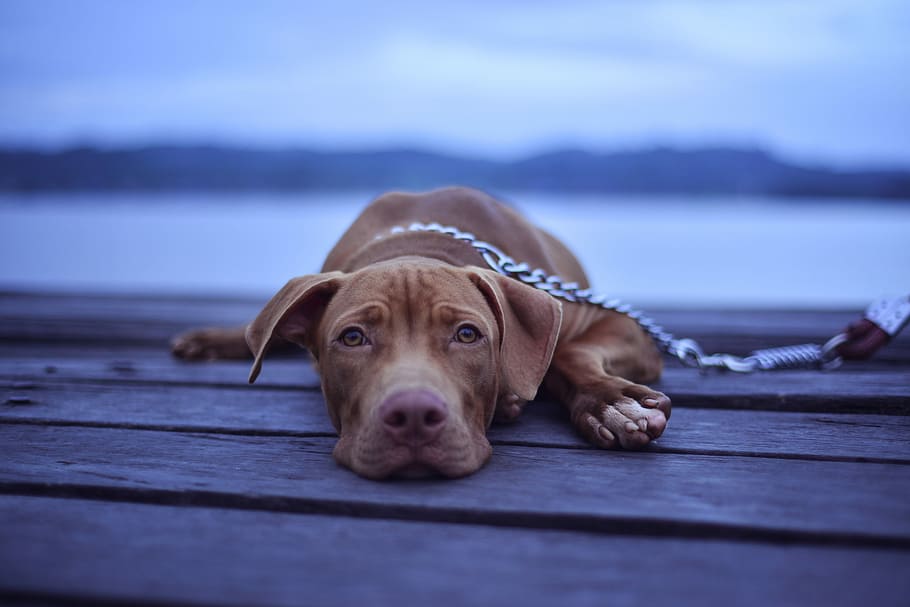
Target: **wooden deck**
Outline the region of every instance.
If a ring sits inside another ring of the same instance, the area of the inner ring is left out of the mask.
[[[589,448],[571,431],[560,408],[548,402],[534,403],[516,424],[493,427],[494,460],[476,475],[457,481],[369,482],[337,466],[329,456],[334,440],[314,374],[300,358],[271,360],[256,386],[246,385],[246,363],[184,364],[169,358],[168,336],[191,326],[243,323],[258,309],[253,301],[5,294],[0,297],[0,602],[22,604],[489,605],[909,605],[910,591],[910,340],[905,335],[872,362],[851,364],[835,372],[786,372],[753,376],[703,375],[671,364],[659,386],[675,400],[673,416],[666,435],[645,453],[603,452]],[[669,329],[701,339],[707,348],[743,352],[756,347],[824,340],[854,318],[855,312],[735,312],[653,311]]]

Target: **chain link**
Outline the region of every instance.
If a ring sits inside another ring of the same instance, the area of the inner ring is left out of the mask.
[[[564,281],[559,277],[514,260],[497,247],[457,228],[436,223],[413,223],[406,227],[397,226],[390,233],[417,232],[428,232],[444,234],[470,245],[478,252],[491,269],[568,302],[592,305],[627,316],[635,321],[652,339],[660,350],[679,359],[684,365],[705,370],[713,368],[743,373],[781,369],[833,369],[840,365],[841,360],[836,348],[847,340],[845,333],[837,335],[823,345],[805,344],[758,350],[744,357],[723,353],[705,354],[697,342],[688,338],[676,338],[644,313],[621,301],[579,287],[577,283]]]

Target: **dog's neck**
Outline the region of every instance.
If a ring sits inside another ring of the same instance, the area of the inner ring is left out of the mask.
[[[473,247],[444,234],[421,232],[384,233],[367,242],[351,256],[343,266],[338,269],[344,272],[352,272],[371,265],[399,258],[427,258],[437,260],[455,266],[466,266],[471,265],[484,267],[486,265],[481,256]]]

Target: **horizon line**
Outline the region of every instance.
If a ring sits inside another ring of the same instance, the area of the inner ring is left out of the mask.
[[[426,154],[462,160],[476,160],[502,164],[511,164],[555,153],[581,153],[593,156],[607,156],[651,152],[672,152],[686,154],[705,152],[731,152],[759,154],[776,161],[793,166],[852,172],[882,171],[887,172],[910,172],[910,162],[901,159],[840,162],[784,153],[773,146],[756,142],[715,140],[699,143],[660,141],[599,146],[568,143],[529,147],[528,151],[517,154],[485,154],[436,144],[409,142],[392,142],[385,144],[362,144],[336,145],[317,142],[273,143],[233,140],[145,138],[138,138],[131,141],[105,141],[98,139],[75,139],[65,142],[46,142],[0,141],[0,152],[55,154],[89,150],[111,153],[160,149],[232,150],[254,152],[310,152],[322,154],[361,154],[395,152]]]

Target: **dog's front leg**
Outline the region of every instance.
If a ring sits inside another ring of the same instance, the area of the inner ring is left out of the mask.
[[[224,328],[207,328],[192,330],[175,336],[171,342],[172,353],[177,357],[187,360],[214,360],[237,359],[249,359],[253,357],[245,339],[246,325],[240,327]]]
[[[606,313],[581,334],[557,346],[546,380],[546,387],[559,398],[569,410],[572,421],[578,431],[591,443],[602,448],[641,448],[663,433],[671,412],[670,398],[637,382],[649,382],[658,379],[662,366],[660,356],[653,343],[632,320],[613,313]]]

